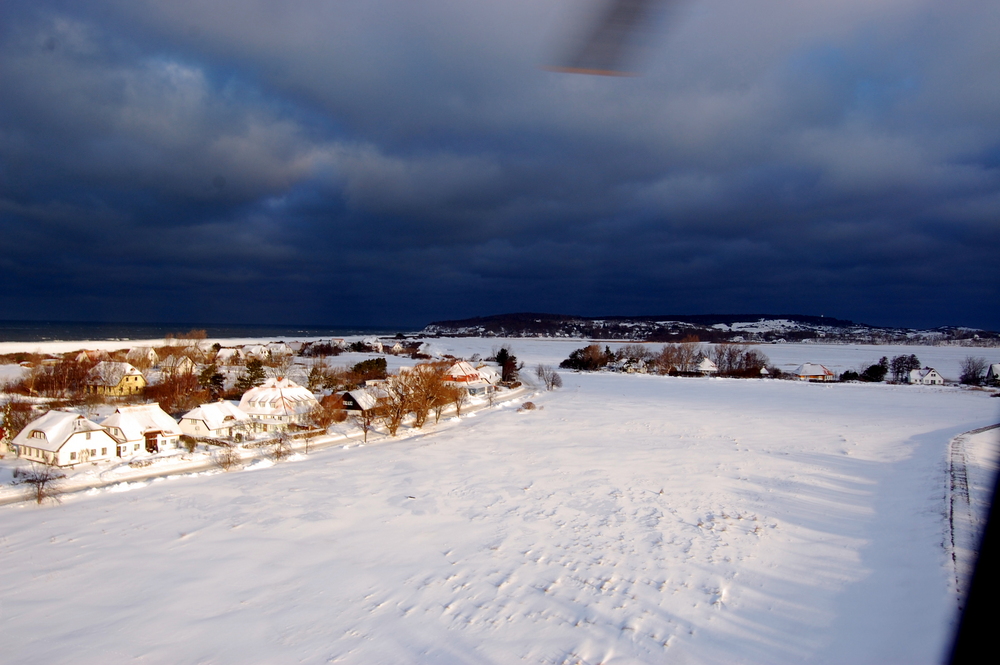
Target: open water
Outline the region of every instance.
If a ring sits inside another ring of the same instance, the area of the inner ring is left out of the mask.
[[[21,342],[152,339],[161,338],[169,334],[176,336],[187,333],[192,330],[205,330],[208,338],[252,338],[299,339],[307,337],[343,337],[351,335],[391,335],[400,332],[413,332],[417,329],[409,327],[387,328],[261,325],[243,324],[186,324],[182,323],[158,324],[124,323],[11,321],[0,321],[0,342]]]

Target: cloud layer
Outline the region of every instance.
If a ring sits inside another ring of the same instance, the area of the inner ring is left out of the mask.
[[[795,311],[887,324],[1000,326],[996,310],[1000,229],[1000,12],[995,2],[855,1],[825,3],[674,1],[654,25],[636,62],[641,78],[609,78],[558,74],[541,70],[592,5],[579,1],[383,0],[364,3],[239,1],[147,3],[101,0],[83,7],[63,2],[11,3],[0,10],[0,229],[6,250],[0,254],[0,318],[419,325],[431,320],[518,310],[605,314]]]

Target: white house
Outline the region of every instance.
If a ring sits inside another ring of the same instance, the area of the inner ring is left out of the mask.
[[[239,437],[241,428],[250,424],[250,416],[232,402],[222,400],[218,402],[202,405],[183,415],[179,424],[181,430],[186,434],[196,437],[233,438],[234,434]]]
[[[985,379],[987,384],[1000,385],[1000,363],[994,363],[989,366]]]
[[[909,371],[908,380],[909,384],[928,385],[944,385],[944,378],[933,368],[926,367],[922,369],[916,369]]]
[[[252,357],[262,360],[266,360],[270,358],[270,353],[266,346],[258,344],[254,345],[248,345],[243,347],[243,356],[248,359]]]
[[[273,342],[267,344],[265,347],[270,354],[272,358],[283,356],[289,356],[294,355],[293,349],[286,342]]]
[[[215,359],[216,363],[220,365],[236,365],[241,364],[244,360],[244,354],[239,348],[220,348]]]
[[[21,458],[57,466],[69,466],[88,461],[94,462],[111,460],[117,456],[117,442],[105,428],[79,414],[61,411],[50,411],[44,415],[28,424],[14,439],[12,443]]]
[[[150,347],[137,347],[129,350],[126,356],[126,361],[137,367],[150,367],[154,366],[159,362],[159,358],[155,350]]]
[[[484,363],[476,366],[476,370],[479,375],[479,380],[495,386],[501,382],[502,377],[498,367]]]
[[[717,364],[707,357],[702,357],[694,369],[694,371],[701,375],[706,376],[717,374],[719,370]]]
[[[195,369],[195,363],[189,357],[182,355],[172,355],[165,358],[160,364],[160,369],[164,374],[173,375],[192,374]]]
[[[153,453],[177,447],[182,431],[175,420],[160,408],[158,403],[118,407],[114,413],[100,422],[120,444],[119,456],[123,457],[146,452]]]
[[[833,372],[821,364],[808,363],[804,363],[792,372],[795,376],[797,380],[806,381],[835,381],[836,377]]]
[[[239,408],[248,415],[261,431],[274,431],[286,429],[290,424],[301,424],[305,422],[309,413],[319,404],[314,395],[307,389],[285,378],[271,378],[259,386],[249,390],[242,396]]]

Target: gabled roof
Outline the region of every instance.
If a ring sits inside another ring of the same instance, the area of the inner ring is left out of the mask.
[[[81,432],[105,431],[102,426],[76,413],[60,411],[50,411],[44,415],[30,422],[13,440],[14,445],[24,445],[51,452],[57,452],[74,433]],[[44,434],[44,438],[32,438],[30,433],[38,431]]]
[[[313,394],[307,389],[285,378],[271,378],[259,386],[248,390],[242,397],[240,403],[240,409],[250,415],[263,415],[286,416],[306,413],[317,406],[318,402]]]
[[[377,396],[372,390],[364,389],[363,388],[347,392],[361,410],[367,411],[373,408],[377,405]]]
[[[920,369],[915,369],[910,371],[910,382],[918,382],[933,374],[940,378],[940,376],[934,368],[927,367]]]
[[[117,386],[125,376],[143,376],[139,370],[129,363],[124,362],[102,361],[93,367],[88,374],[88,382],[92,385]]]
[[[444,378],[446,380],[460,382],[476,381],[480,379],[480,374],[471,364],[465,361],[458,361],[446,370]]]
[[[161,369],[173,369],[194,368],[194,363],[189,357],[182,355],[170,355],[163,360],[160,364]]]
[[[100,424],[107,428],[116,428],[120,430],[124,439],[130,441],[143,439],[147,432],[159,431],[168,436],[179,435],[183,433],[176,422],[155,403],[142,405],[124,406],[117,408],[115,413],[102,420]]]
[[[220,400],[219,402],[204,404],[183,415],[181,419],[198,420],[205,422],[207,428],[213,430],[250,419],[249,415],[230,401]]]
[[[794,370],[794,374],[800,376],[833,376],[833,372],[821,364],[808,363],[804,363]]]
[[[718,373],[718,367],[716,363],[707,357],[703,357],[696,367],[696,371],[706,373]]]
[[[216,360],[224,363],[234,358],[243,359],[243,352],[237,348],[221,348],[216,355]]]
[[[484,381],[491,384],[496,384],[500,382],[502,377],[498,368],[487,364],[482,364],[476,367],[476,370],[479,375],[480,380]]]
[[[129,350],[126,357],[129,363],[147,361],[155,365],[159,360],[158,356],[153,348],[149,347],[136,347]]]

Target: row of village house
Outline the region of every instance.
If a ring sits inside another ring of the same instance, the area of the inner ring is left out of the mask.
[[[803,363],[790,373],[795,379],[803,381],[826,382],[838,381],[838,377],[835,373],[823,365],[814,363]],[[907,376],[907,383],[918,385],[943,385],[945,382],[943,378],[934,368],[927,368],[911,370]],[[717,364],[709,358],[701,356],[691,373],[706,376],[711,376],[719,373]],[[991,375],[1000,376],[1000,363],[990,367]],[[635,365],[630,365],[627,361],[623,367],[624,371],[635,371]],[[761,375],[766,377],[769,373],[766,367],[761,369]],[[987,379],[988,383],[990,379],[988,375]]]
[[[178,447],[180,437],[185,434],[196,438],[239,439],[251,432],[276,432],[306,421],[310,413],[319,403],[315,395],[287,378],[272,378],[244,393],[238,406],[225,400],[200,406],[185,414],[177,422],[156,404],[120,406],[110,415],[96,422],[74,412],[54,410],[29,423],[11,442],[15,452],[20,458],[58,466],[71,466],[79,463],[109,461]],[[446,382],[464,387],[472,396],[494,390],[500,379],[497,370],[487,364],[477,368],[466,362],[460,361],[451,366],[444,376]],[[375,407],[379,394],[378,381],[371,386],[344,394],[344,406],[350,410],[367,410]],[[124,379],[117,387],[123,390],[132,388]],[[135,375],[127,373],[122,379]]]

